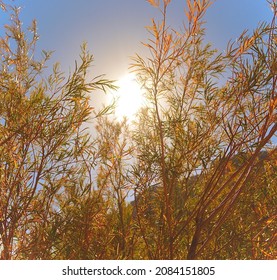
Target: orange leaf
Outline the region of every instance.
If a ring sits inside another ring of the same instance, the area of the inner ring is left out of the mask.
[[[149,2],[152,6],[157,7],[159,7],[160,3],[160,1],[158,0],[147,0],[147,2]]]

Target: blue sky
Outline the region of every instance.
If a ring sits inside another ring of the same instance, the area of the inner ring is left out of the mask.
[[[117,79],[126,72],[130,63],[130,56],[143,51],[140,42],[147,39],[147,33],[144,27],[150,24],[151,18],[157,16],[157,10],[150,6],[146,0],[40,0],[15,0],[14,4],[22,7],[21,17],[26,28],[34,17],[38,22],[40,40],[38,45],[39,49],[54,50],[53,61],[59,61],[65,71],[78,59],[80,47],[83,41],[87,41],[89,48],[95,57],[95,67],[93,71],[97,74],[105,74],[112,79]],[[246,28],[251,30],[261,21],[270,21],[271,13],[267,0],[217,0],[210,8],[206,16],[207,26],[207,40],[213,43],[215,47],[223,50],[230,38],[235,39]],[[168,19],[171,25],[178,29],[185,19],[184,11],[186,0],[172,0],[169,8]],[[1,25],[7,19],[1,15]]]

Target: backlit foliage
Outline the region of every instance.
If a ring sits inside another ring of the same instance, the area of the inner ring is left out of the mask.
[[[162,14],[160,22],[154,19],[147,29],[151,37],[144,43],[148,56],[134,55],[131,67],[143,89],[147,104],[140,109],[134,122],[117,121],[105,115],[109,107],[96,114],[93,136],[88,132],[88,123],[94,111],[90,98],[92,91],[115,87],[101,76],[89,81],[87,73],[93,59],[84,45],[74,72],[66,78],[56,64],[47,78],[44,70],[51,53],[43,51],[41,60],[36,59],[35,45],[38,39],[36,22],[25,32],[19,19],[18,9],[5,6],[0,0],[1,6],[11,14],[12,22],[5,26],[6,33],[0,40],[0,229],[0,250],[2,259],[274,259],[276,255],[276,189],[276,147],[271,141],[276,135],[276,84],[277,80],[276,5],[272,1],[273,15],[271,23],[262,23],[252,32],[245,32],[234,42],[230,42],[222,54],[206,42],[204,16],[212,2],[208,0],[186,0],[183,30],[176,30],[167,24],[167,12],[172,1],[147,1]]]

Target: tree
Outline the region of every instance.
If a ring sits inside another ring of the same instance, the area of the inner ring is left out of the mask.
[[[166,23],[170,0],[148,0],[150,4],[161,11],[161,23],[153,19],[149,30],[151,37],[145,45],[149,57],[135,56],[131,67],[143,89],[147,103],[139,112],[135,122],[117,121],[103,115],[109,111],[109,106],[96,114],[90,104],[90,93],[95,90],[116,89],[111,82],[102,76],[89,80],[88,72],[93,59],[83,44],[79,61],[67,79],[56,64],[48,78],[44,72],[51,53],[43,51],[41,60],[35,59],[37,38],[36,21],[26,33],[19,19],[19,10],[0,3],[12,16],[11,24],[5,26],[6,34],[0,40],[0,229],[0,250],[2,259],[273,259],[276,255],[275,243],[276,213],[276,148],[271,141],[276,134],[276,52],[276,3],[270,2],[273,8],[272,23],[261,23],[253,33],[244,32],[236,42],[230,42],[225,52],[221,54],[206,43],[204,16],[212,1],[207,0],[187,0],[186,19],[183,31],[177,32]],[[88,122],[94,114],[96,119],[93,138],[88,130]]]
[[[95,159],[91,145],[90,136],[85,125],[91,116],[93,109],[90,104],[90,93],[94,90],[104,90],[108,88],[114,88],[111,82],[101,76],[89,81],[87,73],[94,57],[89,54],[84,43],[81,50],[80,63],[76,63],[73,73],[67,79],[60,70],[58,64],[54,65],[52,74],[45,78],[44,73],[50,53],[43,51],[41,60],[35,60],[35,49],[38,38],[36,24],[34,20],[28,34],[22,28],[22,24],[19,18],[19,9],[5,6],[6,10],[11,11],[11,23],[5,26],[6,33],[0,40],[0,54],[1,58],[0,75],[0,175],[0,243],[2,259],[21,258],[44,258],[61,257],[57,252],[57,240],[61,239],[64,229],[61,225],[69,222],[69,217],[60,215],[67,209],[71,207],[70,203],[79,204],[78,199],[93,199],[92,190],[93,186],[91,171],[94,166]]]
[[[271,24],[262,24],[249,36],[246,31],[241,35],[237,43],[230,43],[225,54],[220,54],[205,42],[205,30],[203,17],[211,1],[188,1],[186,13],[187,23],[182,34],[167,26],[167,9],[170,1],[164,1],[161,8],[162,20],[160,24],[154,20],[148,29],[153,37],[145,45],[151,55],[147,59],[137,55],[132,66],[145,90],[148,106],[140,112],[134,138],[138,160],[133,173],[137,183],[135,190],[140,199],[136,201],[139,228],[145,244],[148,258],[163,259],[186,258],[190,259],[201,258],[214,258],[211,253],[218,250],[216,246],[219,233],[231,216],[236,214],[237,202],[252,182],[259,155],[270,143],[271,138],[276,134],[276,66],[276,5],[272,4],[274,8],[274,16]],[[238,169],[228,170],[234,157],[242,152],[247,154]],[[149,201],[149,194],[153,189],[156,197],[151,211],[145,206]],[[159,7],[159,1],[148,1],[154,6]]]
[[[98,133],[97,142],[98,140],[99,160],[97,178],[97,185],[103,192],[104,196],[108,202],[109,207],[110,227],[112,258],[119,259],[125,259],[132,258],[134,248],[134,232],[132,229],[132,209],[128,202],[128,198],[130,195],[131,185],[127,178],[129,172],[130,162],[133,156],[132,152],[133,150],[132,144],[129,141],[129,131],[126,120],[125,118],[122,122],[113,121],[106,118],[99,118],[96,128]]]
[[[228,259],[232,258],[239,259],[274,259],[275,250],[274,247],[274,229],[276,225],[276,154],[264,151],[259,154],[259,159],[247,183],[247,185],[239,197],[235,205],[233,212],[216,235],[213,246],[214,247],[213,258],[218,259]],[[245,155],[239,155],[233,159],[231,168],[236,169],[240,167],[241,162],[245,160]]]

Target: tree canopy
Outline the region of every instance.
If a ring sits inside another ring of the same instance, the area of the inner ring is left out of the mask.
[[[5,34],[0,39],[0,247],[1,259],[272,259],[276,257],[276,167],[276,145],[271,141],[276,135],[277,30],[276,23],[277,6],[274,1],[270,2],[273,10],[271,22],[259,24],[253,32],[243,32],[236,42],[231,40],[222,54],[206,42],[204,17],[212,2],[208,0],[188,0],[184,16],[186,22],[182,31],[176,31],[167,24],[167,14],[171,0],[149,1],[151,5],[160,10],[161,21],[153,19],[148,29],[150,40],[144,44],[149,56],[135,55],[130,68],[136,75],[147,101],[131,124],[126,118],[119,122],[108,114],[113,106],[96,113],[90,98],[94,91],[116,90],[115,83],[101,75],[91,79],[87,76],[94,58],[84,44],[73,72],[67,76],[61,72],[59,64],[55,64],[50,75],[45,74],[51,53],[43,51],[37,60],[36,43],[38,39],[36,21],[25,31],[20,20],[19,10],[0,1],[1,7],[11,15],[11,23],[5,26]],[[90,134],[92,120],[95,134]]]

